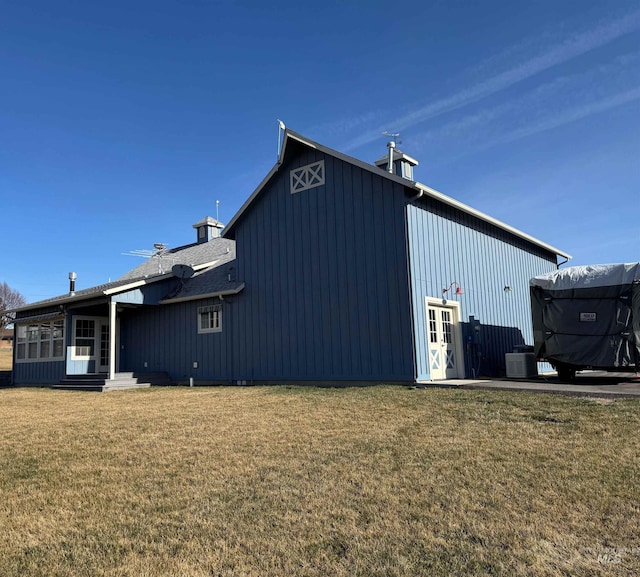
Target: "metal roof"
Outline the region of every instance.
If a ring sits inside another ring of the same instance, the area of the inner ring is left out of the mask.
[[[210,216],[206,216],[206,217],[192,225],[194,229],[204,225],[213,226],[217,228],[224,228],[224,224],[218,220]]]
[[[378,167],[349,156],[313,141],[287,128],[278,161],[234,216],[222,232],[223,237],[230,237],[237,223],[252,203],[280,168],[285,158],[288,142],[293,141],[322,152],[365,170],[393,181],[413,191],[417,197],[425,195],[473,216],[496,227],[506,231],[554,254],[570,259],[571,255],[490,216],[431,188],[418,182],[413,182],[394,174],[383,171]]]

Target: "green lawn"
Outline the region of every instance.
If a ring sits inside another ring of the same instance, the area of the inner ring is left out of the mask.
[[[224,388],[164,388],[104,394],[27,389],[0,389],[0,576],[271,576],[275,575],[334,576],[515,576],[640,575],[640,401],[607,402],[552,395],[391,387],[332,389],[286,387]]]

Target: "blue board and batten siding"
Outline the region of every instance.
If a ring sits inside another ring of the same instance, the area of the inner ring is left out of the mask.
[[[239,280],[245,282],[241,306],[231,314],[235,354],[234,375],[241,379],[318,381],[411,381],[414,377],[413,352],[402,185],[314,149],[291,146],[283,165],[239,221],[235,233]],[[325,184],[290,194],[290,170],[322,160],[325,164]]]
[[[443,298],[442,290],[455,281],[463,288],[464,295],[455,295],[455,288],[447,294],[447,298],[460,301],[464,344],[466,376],[504,374],[504,353],[513,351],[514,346],[533,343],[529,293],[529,278],[556,269],[556,255],[483,221],[432,199],[424,199],[407,206],[407,224],[417,369],[417,380],[430,379],[427,345],[427,326],[425,297]],[[481,322],[480,335],[475,335],[469,324],[469,315]]]
[[[14,384],[37,385],[44,385],[59,382],[65,375],[65,360],[47,361],[17,362],[14,360],[12,371],[12,381]]]
[[[198,383],[257,382],[412,382],[429,379],[426,298],[443,299],[442,289],[456,281],[465,293],[455,296],[455,287],[446,296],[459,302],[466,377],[504,373],[504,355],[517,345],[532,344],[529,278],[556,269],[556,253],[427,195],[416,199],[416,187],[377,169],[288,138],[282,162],[232,222],[225,236],[236,241],[236,264],[229,268],[230,281],[244,284],[244,289],[234,296],[166,303],[182,285],[174,278],[134,288],[117,295],[97,294],[95,300],[68,305],[64,345],[71,348],[73,319],[78,315],[109,319],[109,301],[117,302],[118,338],[118,371],[166,371],[178,383],[193,377]],[[17,363],[13,366],[15,383],[53,383],[65,376],[65,361]],[[222,332],[198,333],[198,306],[222,305]],[[323,161],[322,179],[307,175],[307,189],[291,192],[291,171]],[[67,362],[66,371],[93,369]],[[478,333],[471,324],[470,316],[482,324]]]
[[[229,298],[222,303],[222,332],[198,334],[198,307],[213,304],[220,304],[219,299],[209,299],[165,305],[126,309],[120,315],[120,370],[141,372],[154,371],[166,371],[174,381],[183,382],[188,381],[192,376],[195,380],[222,383],[231,380],[231,351],[228,344],[229,338],[228,318],[232,315],[233,299]],[[197,367],[192,366],[195,361]]]

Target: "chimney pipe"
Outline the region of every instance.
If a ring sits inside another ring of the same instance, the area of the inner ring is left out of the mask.
[[[389,173],[393,174],[394,171],[393,168],[394,153],[393,150],[395,149],[396,145],[395,141],[391,141],[389,142],[388,142],[387,146],[389,150],[388,166],[387,168]]]
[[[70,272],[68,276],[70,282],[69,287],[69,292],[72,297],[75,293],[75,281],[78,275],[74,272]]]

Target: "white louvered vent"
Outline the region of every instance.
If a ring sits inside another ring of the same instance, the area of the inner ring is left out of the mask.
[[[290,191],[292,194],[323,185],[325,182],[325,171],[324,160],[321,160],[290,171]]]

